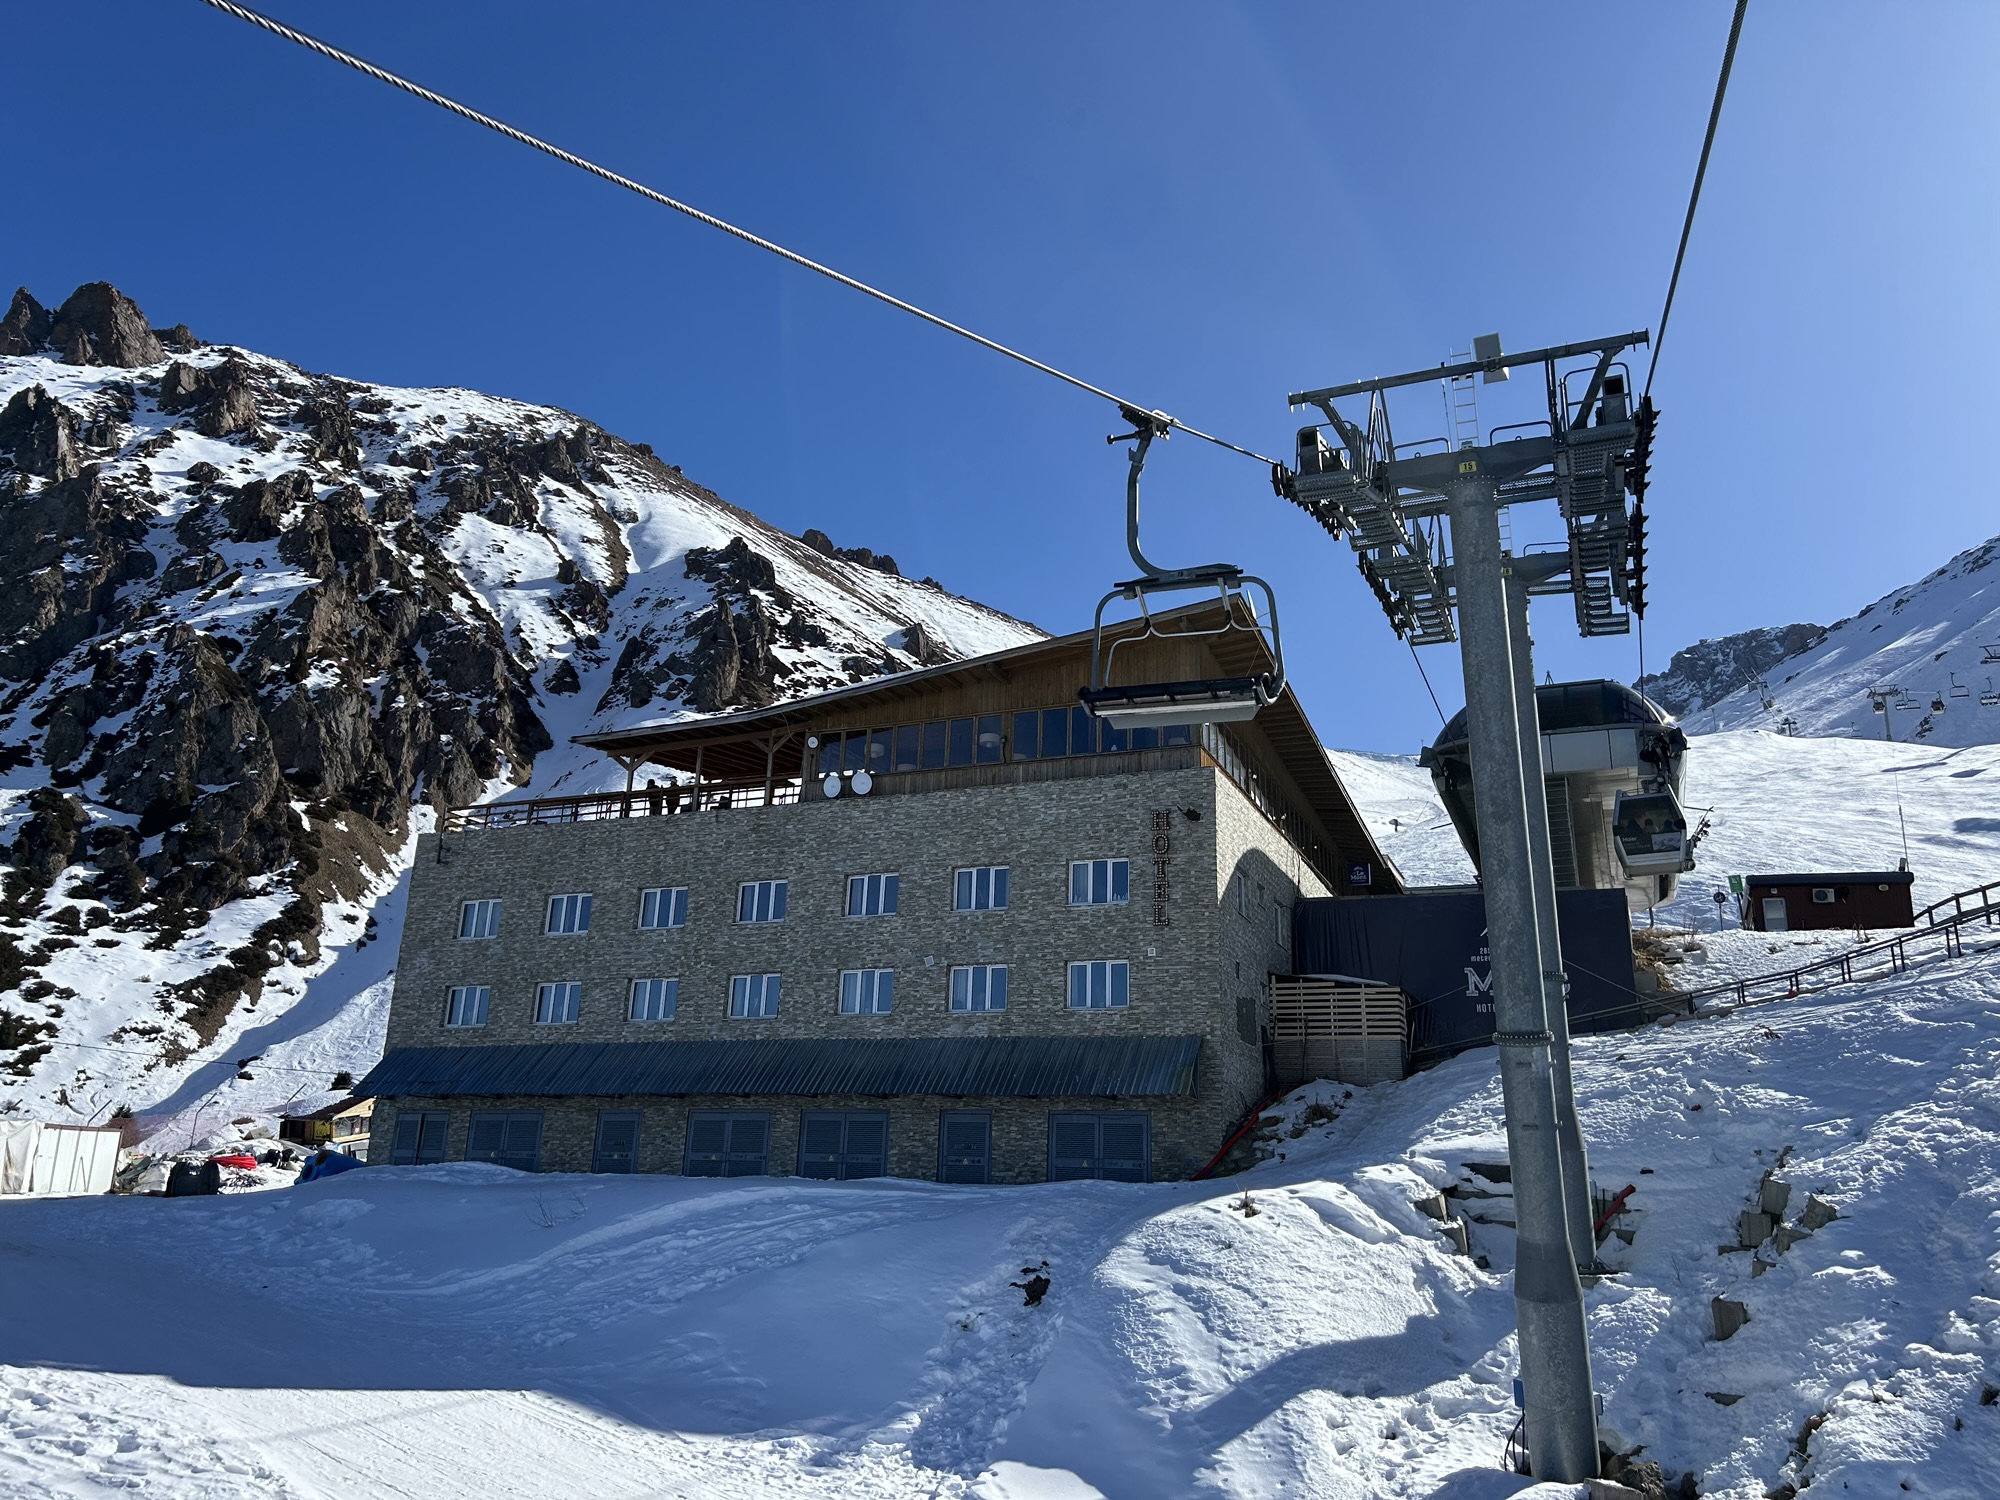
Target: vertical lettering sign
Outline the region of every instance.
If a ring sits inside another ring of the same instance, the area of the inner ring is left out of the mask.
[[[1155,809],[1152,815],[1152,853],[1154,877],[1152,894],[1153,924],[1162,927],[1172,925],[1167,911],[1170,891],[1170,869],[1172,862],[1171,809]]]

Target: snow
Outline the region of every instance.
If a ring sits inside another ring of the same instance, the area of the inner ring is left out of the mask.
[[[1924,580],[1896,590],[1832,627],[1820,644],[1767,670],[1768,693],[1750,685],[1687,717],[1689,731],[1778,726],[1789,716],[1803,735],[1882,738],[1884,717],[1873,710],[1870,692],[1893,686],[1907,696],[1891,701],[1888,730],[1895,739],[1937,746],[1962,746],[2000,742],[2000,702],[1982,704],[1982,696],[2000,697],[2000,576],[2000,536],[1956,556]]]

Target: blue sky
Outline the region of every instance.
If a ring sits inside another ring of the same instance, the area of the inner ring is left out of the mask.
[[[269,1],[271,13],[1090,379],[1270,454],[1290,451],[1289,389],[1430,364],[1486,330],[1518,349],[1656,322],[1731,9],[1724,0],[1660,6],[1504,5],[683,6]],[[10,15],[8,223],[0,276],[54,302],[83,280],[112,279],[161,322],[363,380],[469,386],[566,407],[655,448],[725,496],[793,532],[814,525],[1051,630],[1078,628],[1126,562],[1113,414],[1099,403],[186,0],[75,0]],[[1654,473],[1648,665],[1699,636],[1806,618],[1828,623],[1997,530],[1986,456],[2000,382],[1983,364],[1999,340],[2000,92],[1991,86],[2000,7],[1939,1],[1892,7],[1755,0],[1654,393],[1664,415]],[[1149,552],[1169,563],[1231,558],[1278,584],[1294,681],[1330,744],[1411,751],[1438,725],[1414,668],[1339,546],[1272,495],[1259,465],[1178,437],[1148,466]],[[1560,675],[1633,675],[1634,640],[1578,641],[1564,602],[1537,604],[1538,662]],[[1396,408],[1400,438],[1443,427],[1429,389]],[[1533,417],[1534,381],[1487,395],[1487,420]],[[1449,713],[1459,702],[1454,648],[1423,653]]]

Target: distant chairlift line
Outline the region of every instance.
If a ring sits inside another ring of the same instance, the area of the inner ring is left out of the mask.
[[[1081,703],[1093,715],[1120,729],[1172,724],[1244,721],[1252,718],[1284,690],[1285,676],[1275,598],[1270,584],[1230,563],[1213,563],[1184,568],[1162,568],[1145,557],[1139,541],[1139,480],[1151,442],[1168,434],[1173,424],[1165,414],[1121,406],[1121,414],[1135,430],[1106,438],[1110,444],[1130,440],[1127,492],[1127,546],[1141,576],[1118,584],[1100,600],[1094,619],[1089,685],[1078,692]],[[1118,649],[1149,639],[1173,640],[1220,636],[1235,631],[1254,633],[1262,639],[1273,661],[1271,671],[1231,677],[1118,685],[1111,681]],[[1154,595],[1193,590],[1216,590],[1222,605],[1222,623],[1212,628],[1163,628],[1148,606]],[[1115,599],[1138,603],[1143,630],[1108,639],[1104,611]],[[1262,592],[1265,608],[1261,618],[1244,590],[1249,585]]]

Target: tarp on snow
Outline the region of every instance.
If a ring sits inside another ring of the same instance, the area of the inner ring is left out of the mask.
[[[0,1122],[0,1194],[54,1196],[104,1193],[110,1191],[120,1149],[120,1131],[115,1127],[88,1127],[27,1122]]]

